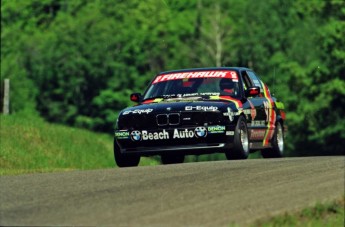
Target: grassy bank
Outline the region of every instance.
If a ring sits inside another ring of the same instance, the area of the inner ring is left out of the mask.
[[[113,139],[111,135],[95,133],[85,130],[47,123],[38,117],[29,117],[21,115],[10,115],[8,116],[0,115],[0,175],[41,172],[64,171],[82,169],[115,168],[113,153]],[[158,163],[154,160],[142,157],[140,165],[153,165]]]
[[[306,227],[304,226],[313,227],[343,227],[345,223],[345,213],[344,209],[345,203],[345,197],[330,203],[318,204],[313,207],[304,209],[302,211],[294,213],[287,213],[283,215],[273,217],[262,220],[257,221],[253,226],[269,227],[282,226],[289,226]]]

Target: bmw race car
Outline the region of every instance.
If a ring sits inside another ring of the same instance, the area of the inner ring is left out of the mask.
[[[269,89],[251,69],[239,67],[220,67],[216,68],[204,68],[190,69],[162,72],[155,77],[143,95],[139,93],[131,94],[130,99],[138,104],[133,107],[126,108],[120,112],[115,126],[114,153],[116,164],[120,167],[137,166],[141,156],[161,155],[162,164],[183,163],[185,155],[196,155],[219,152],[224,152],[228,160],[237,159],[246,159],[250,152],[261,150],[262,156],[266,158],[282,157],[284,149],[284,132],[285,118],[284,105],[271,96]]]

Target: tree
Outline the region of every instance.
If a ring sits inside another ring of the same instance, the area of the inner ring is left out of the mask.
[[[304,70],[303,74],[293,74],[290,80],[290,84],[294,84],[295,88],[300,96],[305,97],[296,106],[296,113],[292,115],[294,126],[291,133],[296,133],[294,140],[295,147],[300,149],[294,154],[303,155],[323,155],[340,154],[344,155],[345,137],[344,128],[345,122],[344,118],[345,92],[345,83],[343,75],[345,75],[345,53],[344,48],[345,42],[343,37],[345,36],[345,3],[340,1],[331,1],[319,2],[311,5],[306,4],[301,1],[298,6],[300,10],[299,13],[301,19],[311,17],[317,25],[313,25],[318,28],[315,35],[314,46],[317,51],[317,55]]]
[[[133,92],[143,92],[154,75],[161,71],[185,68],[219,66],[241,66],[253,68],[269,86],[276,97],[285,103],[289,129],[287,147],[291,155],[343,154],[344,141],[344,77],[345,73],[344,32],[345,10],[343,1],[292,1],[278,0],[256,1],[221,0],[216,2],[202,0],[180,1],[133,0],[129,1],[97,0],[92,1],[84,0],[2,0],[1,5],[1,84],[4,78],[10,78],[12,87],[11,102],[13,112],[27,110],[36,111],[47,120],[107,132],[112,131],[117,114],[121,109],[132,104],[127,97]]]

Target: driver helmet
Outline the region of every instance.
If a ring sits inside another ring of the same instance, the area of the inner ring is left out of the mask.
[[[225,78],[221,79],[221,80],[219,84],[221,92],[222,91],[228,93],[234,93],[235,91],[235,84],[232,80]]]

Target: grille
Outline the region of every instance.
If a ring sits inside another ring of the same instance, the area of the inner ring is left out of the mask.
[[[129,129],[144,130],[157,129],[157,126],[161,127],[178,126],[202,126],[206,124],[211,125],[222,124],[226,123],[223,116],[220,112],[200,112],[194,111],[196,112],[183,112],[179,113],[159,114],[156,115],[152,114],[143,114],[139,115],[139,114],[134,115],[134,114],[123,116],[119,122],[119,129]]]
[[[156,121],[158,126],[175,125],[179,125],[180,123],[180,114],[178,113],[173,113],[169,114],[158,114],[156,117]]]
[[[159,126],[163,126],[168,125],[168,115],[164,114],[159,114],[160,115],[157,115],[156,119],[158,127]]]
[[[169,120],[169,124],[172,125],[179,125],[180,123],[180,114],[176,113],[173,113],[168,115]]]

